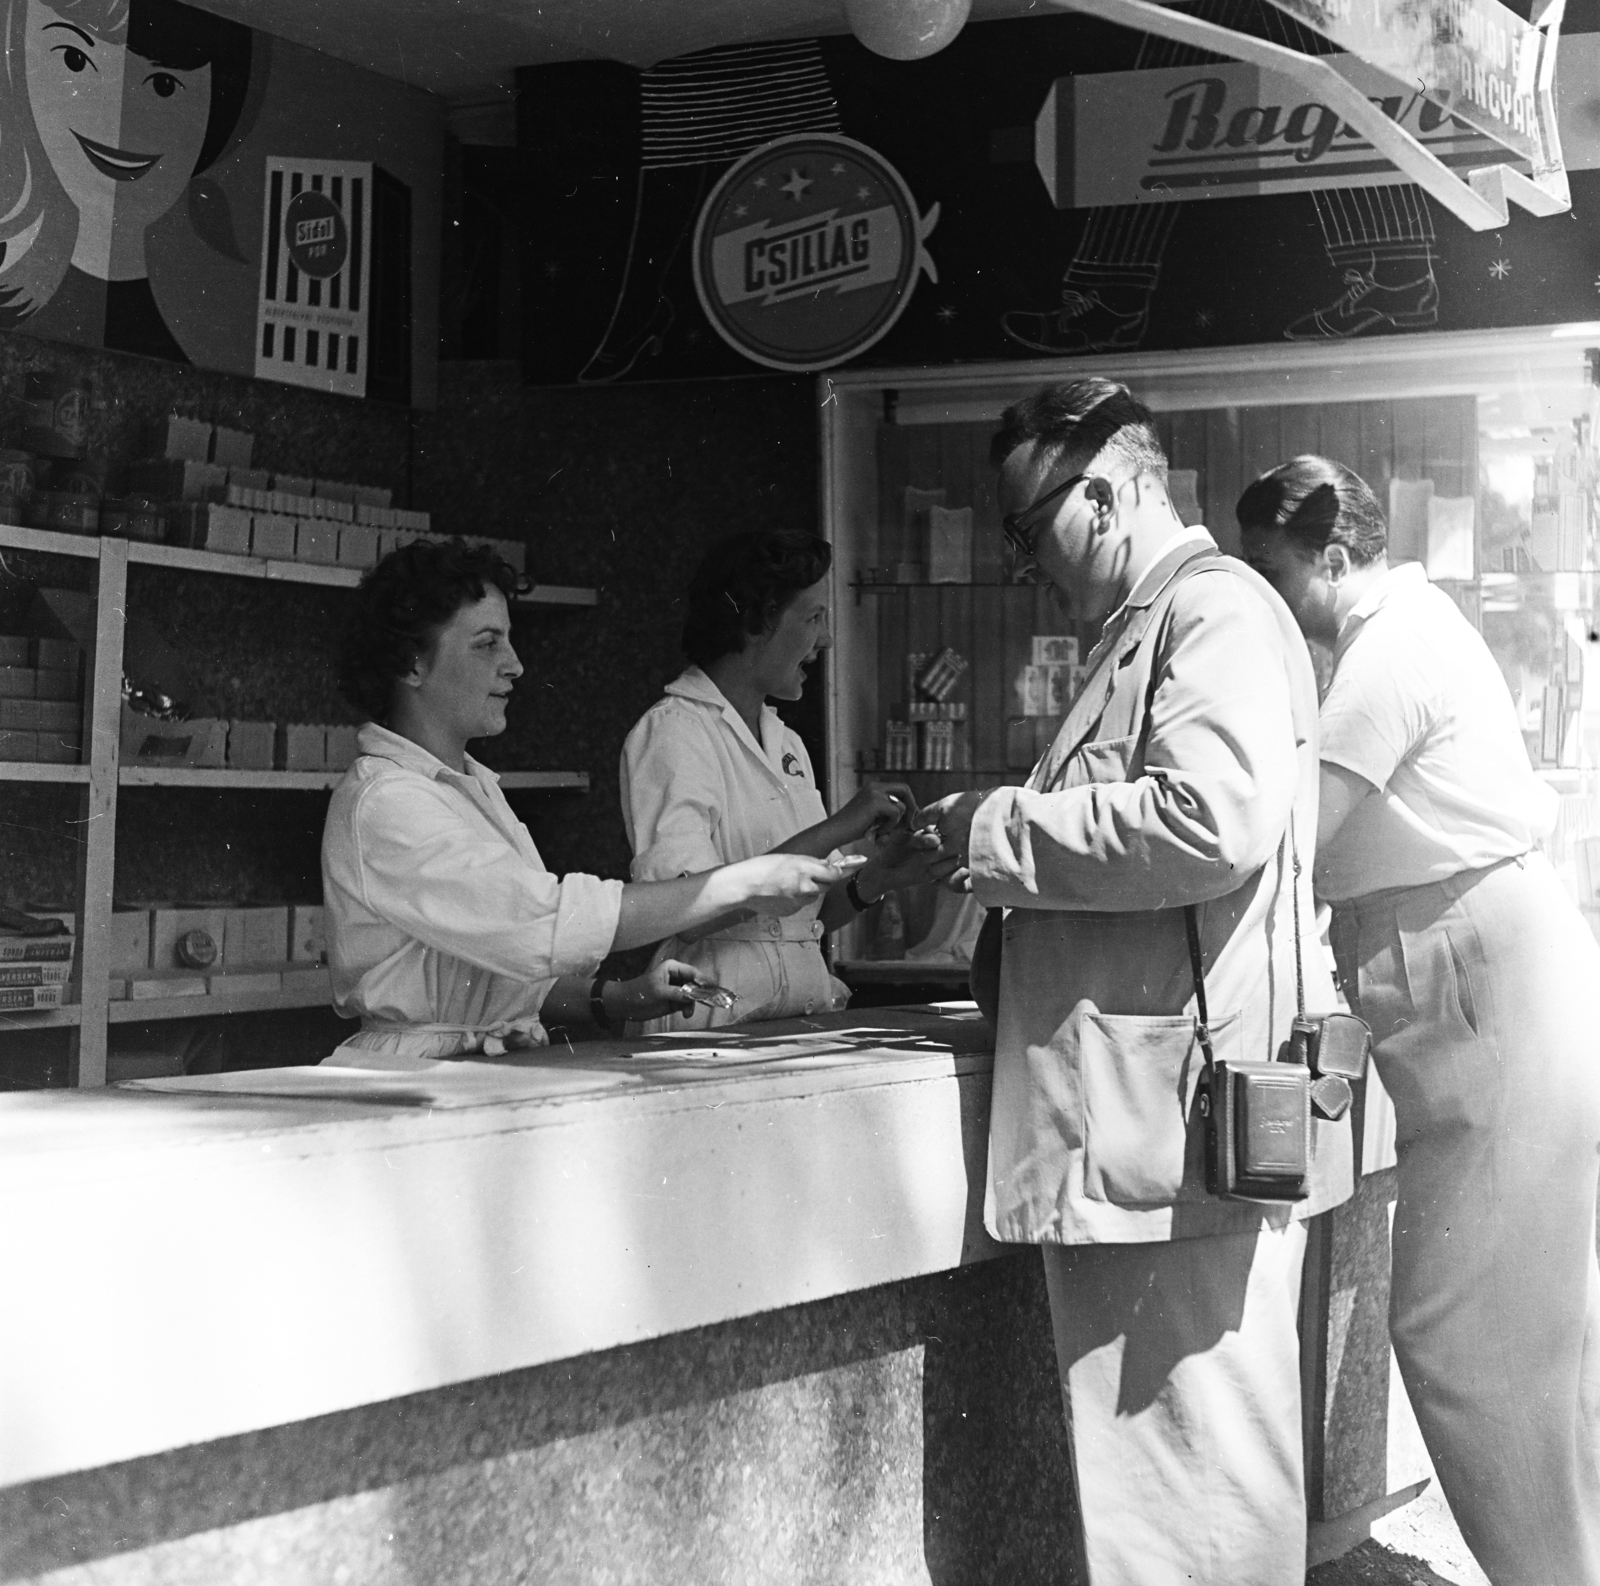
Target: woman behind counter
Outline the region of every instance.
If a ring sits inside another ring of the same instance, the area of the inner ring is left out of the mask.
[[[733,1009],[695,1008],[689,1022],[697,1027],[802,1014],[845,1006],[849,990],[828,973],[819,938],[896,887],[944,876],[955,862],[937,860],[937,836],[907,830],[915,797],[901,784],[867,784],[835,816],[827,816],[806,747],[766,700],[799,700],[808,668],[831,643],[826,582],[832,548],[820,537],[793,531],[736,533],[709,549],[690,583],[681,647],[691,664],[630,732],[620,761],[622,794],[636,882],[690,876],[757,855],[805,854],[821,858],[876,831],[885,835],[877,853],[857,873],[782,920],[735,915],[664,942],[659,954],[690,963],[739,997]]]
[[[505,731],[507,699],[522,669],[511,643],[508,597],[517,584],[514,570],[485,548],[417,542],[388,555],[363,581],[344,643],[341,684],[348,697],[372,718],[359,734],[360,756],[332,794],[321,853],[334,1008],[363,1026],[326,1061],[347,1066],[406,1068],[472,1052],[547,1044],[544,1024],[613,1026],[670,1012],[689,1001],[684,986],[705,979],[688,966],[662,956],[645,975],[625,982],[595,976],[607,953],[703,927],[739,909],[777,916],[820,899],[842,877],[842,869],[800,854],[770,855],[679,880],[632,885],[582,874],[555,877],[545,867],[525,826],[512,813],[494,775],[465,752],[468,741]]]

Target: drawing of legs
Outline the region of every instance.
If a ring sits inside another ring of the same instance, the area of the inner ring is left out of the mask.
[[[816,39],[780,43],[719,47],[665,61],[641,73],[642,146],[629,250],[618,295],[604,336],[578,376],[580,383],[607,383],[628,374],[641,359],[657,355],[678,311],[666,291],[670,273],[692,234],[701,206],[717,174],[735,160],[773,139],[801,132],[839,132],[839,117]]]
[[[1343,275],[1344,289],[1334,300],[1288,324],[1283,333],[1287,339],[1346,339],[1372,330],[1425,328],[1437,323],[1439,295],[1433,269],[1435,235],[1430,207],[1420,188],[1408,184],[1317,192],[1313,194],[1329,261]]]

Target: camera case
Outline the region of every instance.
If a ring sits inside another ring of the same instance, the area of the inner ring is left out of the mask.
[[[1311,1074],[1311,1101],[1316,1116],[1333,1122],[1343,1118],[1352,1105],[1354,1083],[1363,1077],[1371,1043],[1370,1030],[1363,1020],[1349,1013],[1337,1012],[1315,1017],[1297,1014],[1288,1040],[1280,1050],[1279,1063],[1304,1065]]]
[[[1203,1093],[1203,1106],[1208,1115],[1206,1135],[1207,1189],[1212,1195],[1234,1199],[1294,1202],[1306,1199],[1310,1192],[1311,1119],[1312,1111],[1311,1070],[1295,1062],[1213,1062],[1209,1089]]]

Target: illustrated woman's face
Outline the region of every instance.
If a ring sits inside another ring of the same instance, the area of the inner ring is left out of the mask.
[[[113,229],[139,236],[176,203],[190,181],[203,143],[211,106],[211,66],[186,71],[158,65],[131,50],[118,38],[104,37],[39,0],[28,0],[25,59],[28,95],[39,137],[58,179],[80,213],[80,242],[73,259],[82,268],[105,279],[142,272],[142,246],[134,253],[141,267],[127,272],[118,269],[113,247]]]

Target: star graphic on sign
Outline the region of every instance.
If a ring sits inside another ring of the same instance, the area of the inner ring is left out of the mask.
[[[871,189],[864,184],[856,189],[856,196],[858,200],[863,201],[867,200],[871,195]]]
[[[830,168],[830,173],[834,175],[840,175],[845,174],[847,168],[843,163],[835,162]]]
[[[1503,280],[1511,274],[1512,267],[1509,260],[1502,258],[1497,258],[1488,268],[1488,273],[1497,280]]]
[[[736,217],[742,218],[748,214],[748,206],[744,204],[734,206],[733,212]]]
[[[780,189],[798,203],[801,199],[804,193],[813,183],[812,179],[806,178],[797,168],[791,168],[788,181],[781,185]]]
[[[762,176],[755,179],[753,185],[759,189],[763,189],[767,187],[768,181],[766,177]]]
[[[1202,329],[1209,329],[1215,322],[1215,312],[1207,307],[1198,311],[1195,316],[1195,324]]]
[[[943,325],[948,326],[958,317],[958,310],[954,305],[946,303],[935,311],[935,316]]]

